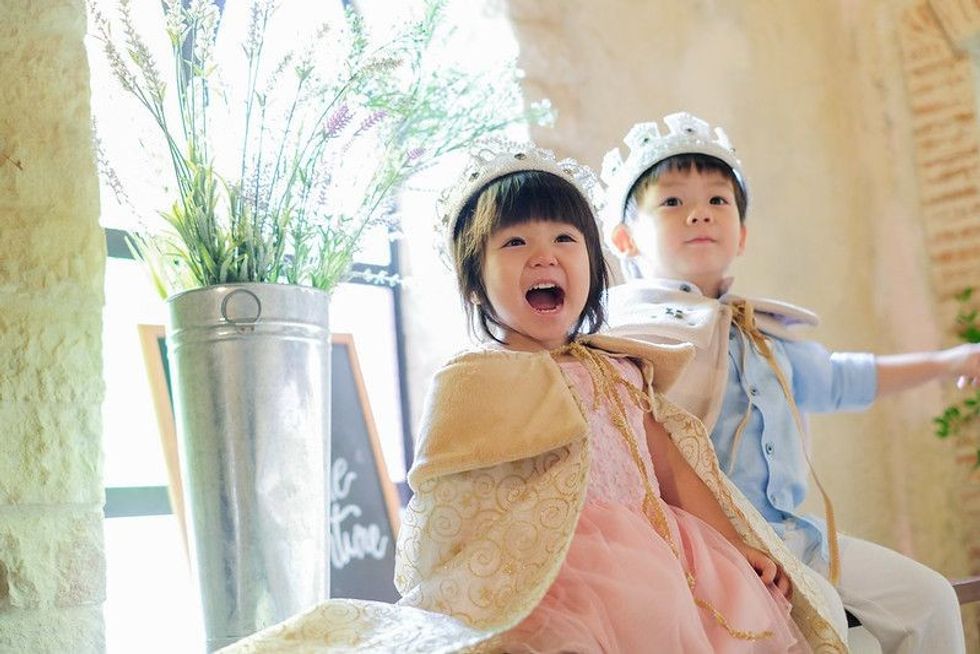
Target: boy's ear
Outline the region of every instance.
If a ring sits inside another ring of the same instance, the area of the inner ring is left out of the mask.
[[[611,239],[613,244],[620,254],[628,256],[636,256],[639,252],[634,240],[628,227],[625,223],[619,223],[612,229]]]
[[[737,255],[740,255],[744,252],[746,243],[747,235],[747,228],[743,223],[740,227],[740,234],[737,252]]]

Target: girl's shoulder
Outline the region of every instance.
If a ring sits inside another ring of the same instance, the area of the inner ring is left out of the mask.
[[[674,384],[694,356],[694,348],[690,343],[670,344],[656,344],[636,339],[603,334],[595,334],[580,339],[585,344],[615,357],[627,357],[635,360],[656,391],[664,393]]]
[[[482,348],[462,352],[445,364],[434,376],[427,395],[420,425],[415,464],[408,476],[414,489],[426,479],[525,458],[558,448],[585,437],[587,426],[573,395],[567,386],[559,368],[548,352],[534,353]]]
[[[454,354],[447,362],[446,364],[461,360],[492,360],[519,359],[529,357],[536,357],[547,353],[543,351],[539,352],[530,352],[514,350],[510,349],[503,345],[495,342],[487,342],[464,349]]]
[[[467,349],[452,356],[434,373],[429,394],[444,395],[449,394],[459,402],[483,404],[491,400],[496,401],[507,399],[513,393],[519,393],[530,388],[542,388],[561,381],[559,367],[548,351],[532,352],[510,350],[503,347],[486,346]]]

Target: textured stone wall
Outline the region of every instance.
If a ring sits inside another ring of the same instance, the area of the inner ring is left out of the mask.
[[[101,310],[103,299],[104,238],[98,224],[98,190],[90,137],[89,80],[84,46],[85,16],[83,0],[6,0],[0,4],[0,268],[0,580],[0,652],[85,653],[105,650],[101,607],[105,592],[102,520],[101,443]]]

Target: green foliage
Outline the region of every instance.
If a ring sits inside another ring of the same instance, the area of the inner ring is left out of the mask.
[[[957,333],[962,340],[968,343],[980,343],[980,326],[977,321],[978,315],[978,309],[974,306],[968,306],[973,295],[974,287],[968,287],[955,296],[960,305],[961,305],[955,320],[957,325]]]
[[[291,50],[270,67],[264,62],[265,37],[276,10],[273,0],[252,0],[250,22],[238,56],[244,54],[248,77],[243,87],[223,84],[215,51],[221,15],[213,0],[164,0],[165,28],[170,45],[173,80],[166,82],[148,46],[133,25],[130,0],[118,0],[120,36],[116,36],[111,22],[93,8],[94,25],[116,79],[149,113],[164,138],[176,184],[176,199],[163,214],[169,230],[138,233],[130,247],[147,265],[162,296],[190,288],[231,282],[267,282],[311,285],[328,291],[350,275],[352,261],[367,230],[391,221],[393,198],[408,178],[447,153],[466,147],[475,139],[528,120],[544,122],[552,117],[547,101],[524,111],[513,61],[478,74],[464,71],[446,49],[453,29],[444,24],[444,0],[423,0],[420,14],[381,39],[373,37],[356,13],[348,11],[342,25],[322,25],[305,48]]]
[[[974,389],[971,394],[946,407],[941,415],[933,419],[936,437],[943,438],[963,434],[965,429],[980,417],[980,389]],[[978,324],[978,308],[972,303],[974,288],[969,286],[954,297],[960,304],[955,320],[957,336],[966,343],[980,343],[980,324]],[[980,449],[978,449],[975,467],[980,467]]]

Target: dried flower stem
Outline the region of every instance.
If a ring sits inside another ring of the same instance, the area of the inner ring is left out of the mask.
[[[122,86],[149,112],[165,140],[176,183],[175,201],[162,214],[171,228],[163,233],[137,233],[132,246],[148,267],[161,294],[212,284],[249,281],[309,284],[328,291],[350,276],[352,261],[368,229],[389,222],[393,198],[408,178],[446,153],[465,147],[475,139],[529,117],[523,109],[513,61],[475,77],[456,67],[444,49],[450,30],[443,23],[444,0],[422,0],[422,16],[406,23],[384,42],[373,39],[356,13],[349,11],[340,29],[317,28],[308,47],[282,55],[271,72],[263,74],[262,60],[268,27],[275,18],[275,4],[268,0],[252,0],[244,43],[246,82],[240,110],[211,88],[220,68],[214,57],[220,10],[211,0],[164,0],[164,28],[171,45],[173,84],[170,96],[151,52],[134,27],[129,0],[117,0],[123,38],[115,40],[110,22],[93,8],[94,21],[112,71]],[[214,132],[227,130],[229,111],[243,111],[243,126],[234,159],[238,175],[216,170]],[[171,126],[166,109],[173,103],[180,126]],[[532,108],[531,118],[551,113]]]

